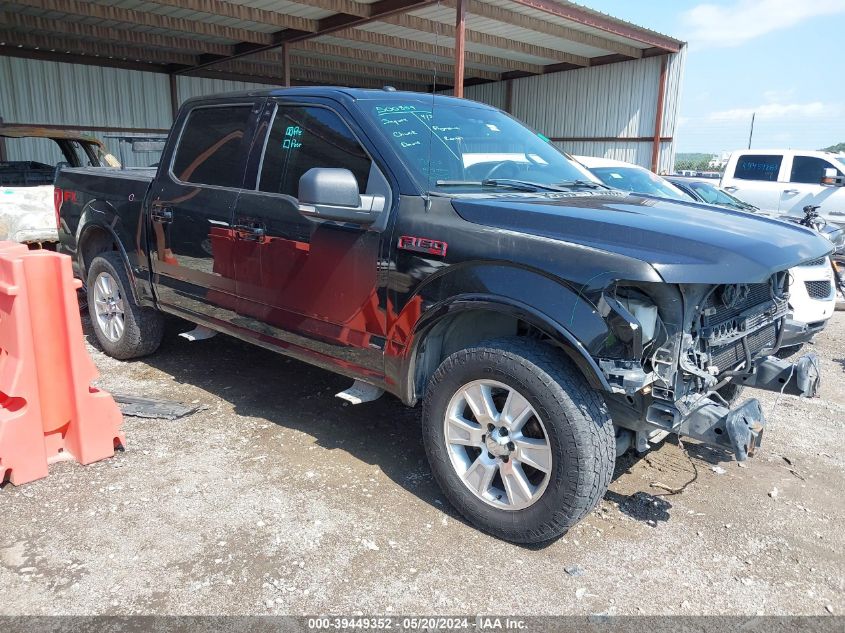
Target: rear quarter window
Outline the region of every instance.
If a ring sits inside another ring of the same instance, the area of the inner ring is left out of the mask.
[[[190,112],[181,133],[172,166],[174,177],[183,182],[229,187],[241,187],[245,165],[245,157],[241,147],[251,116],[251,104],[229,106],[197,107]]]
[[[768,181],[772,182],[777,181],[780,168],[784,157],[780,155],[742,155],[737,162],[734,177],[738,179],[749,180]]]

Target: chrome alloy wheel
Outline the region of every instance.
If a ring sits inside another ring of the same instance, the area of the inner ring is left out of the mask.
[[[444,435],[452,465],[466,487],[487,504],[503,510],[519,510],[529,507],[541,497],[547,486],[552,468],[552,454],[548,435],[542,421],[525,398],[513,388],[493,380],[476,380],[461,387],[449,402],[444,422]]]
[[[100,330],[111,342],[118,342],[122,337],[125,327],[125,317],[123,299],[120,293],[120,288],[113,276],[107,272],[101,272],[96,278],[93,290],[96,320]]]

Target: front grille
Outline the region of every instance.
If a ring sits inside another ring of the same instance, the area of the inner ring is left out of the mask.
[[[828,280],[821,280],[817,281],[806,281],[805,284],[806,289],[810,297],[814,299],[826,299],[831,297],[833,293],[833,288],[832,283]]]
[[[809,260],[798,265],[801,267],[811,267],[818,266],[822,265],[826,263],[826,257],[822,257],[817,259]]]
[[[734,367],[739,363],[745,360],[745,355],[742,342],[743,338],[722,346],[711,348],[710,353],[710,362],[722,371]],[[752,357],[765,348],[772,348],[776,342],[777,332],[775,323],[772,323],[745,337]]]

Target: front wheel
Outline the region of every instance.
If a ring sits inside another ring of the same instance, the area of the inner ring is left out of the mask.
[[[425,448],[434,476],[450,503],[473,524],[499,538],[520,543],[538,543],[560,536],[592,510],[607,490],[614,468],[616,436],[604,402],[565,355],[545,343],[513,337],[490,342],[456,352],[445,359],[430,380],[424,401],[423,426]]]

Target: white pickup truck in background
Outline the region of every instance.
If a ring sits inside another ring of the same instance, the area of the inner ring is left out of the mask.
[[[845,226],[845,155],[821,151],[787,150],[755,150],[734,151],[731,155],[720,183],[720,187],[766,212],[799,217],[804,215],[803,208],[808,205],[817,205],[822,218],[829,222]]]

